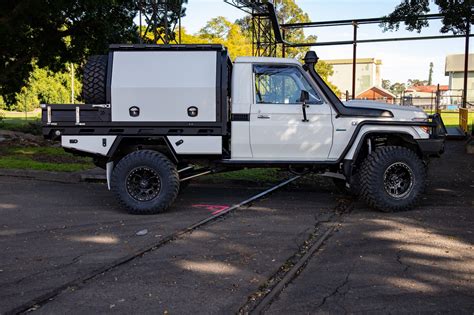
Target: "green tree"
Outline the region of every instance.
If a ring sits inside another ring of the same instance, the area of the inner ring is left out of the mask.
[[[386,80],[382,79],[382,88],[387,89],[385,90],[389,90],[391,86],[391,84],[390,80]]]
[[[30,111],[38,107],[42,103],[71,103],[71,72],[53,72],[46,68],[40,68],[34,64],[32,73],[31,73],[26,85],[19,90],[15,95],[14,101],[7,103],[7,109],[12,110],[23,111],[25,110]],[[79,102],[80,91],[82,87],[81,81],[76,77],[74,82],[75,94],[75,102]]]
[[[8,108],[7,107],[7,106],[2,96],[0,94],[0,110]]]
[[[147,27],[143,25],[141,30],[139,30],[139,36],[144,39],[144,42],[149,43],[163,44],[164,42],[172,44],[173,42],[177,41],[178,33],[171,28],[177,24],[179,19],[186,16],[186,9],[183,5],[187,4],[189,0],[161,0],[157,3],[166,3],[167,13],[160,11],[157,14],[156,19],[158,23],[156,26],[156,32],[149,32],[144,37],[144,33]],[[156,12],[153,12],[154,2],[150,1],[138,0],[138,6],[143,8],[145,12],[148,16],[152,16]],[[148,3],[147,7],[144,3]]]
[[[295,0],[282,0],[277,2],[276,7],[277,17],[280,24],[299,23],[303,23],[311,21],[307,13],[306,13],[296,4]],[[303,43],[316,42],[318,37],[311,35],[307,37],[302,29],[288,29],[285,34],[285,40],[291,43]],[[332,66],[323,61],[319,61],[316,67],[317,72],[336,94],[340,94],[340,92],[335,85],[332,84],[328,79],[333,73]],[[286,57],[295,58],[301,60],[308,50],[308,48],[302,47],[287,47],[286,52]],[[246,37],[251,38],[251,18],[247,16],[236,21],[236,22],[241,28]],[[282,54],[281,49],[279,49],[279,55]]]
[[[278,20],[280,24],[299,23],[303,23],[311,21],[307,13],[306,13],[296,4],[295,0],[280,0],[275,6]],[[288,29],[285,33],[285,40],[291,43],[302,43],[315,42],[318,37],[311,35],[306,37],[302,29]],[[241,28],[244,34],[250,39],[252,35],[252,21],[250,15],[243,18],[236,21],[236,22]],[[290,58],[302,59],[308,48],[300,47],[287,47],[286,52],[286,56]],[[281,55],[281,50],[279,50],[279,54]]]
[[[296,3],[295,0],[283,0],[278,2],[276,6],[277,16],[280,24],[302,23],[311,22],[309,15],[302,10]],[[318,38],[314,35],[306,36],[303,29],[290,29],[286,30],[285,37],[286,41],[293,43],[301,43],[316,42]],[[293,58],[302,59],[308,49],[304,47],[296,48],[298,47],[288,47],[286,50],[287,55]]]
[[[57,0],[18,0],[16,1],[0,1],[0,59],[0,94],[10,101],[14,99],[17,92],[26,84],[33,69],[33,61],[41,68],[47,67],[56,72],[65,69],[69,62],[82,63],[87,55],[102,53],[106,52],[110,43],[123,43],[130,42],[137,37],[136,27],[133,22],[137,9],[134,1],[124,0],[85,0],[79,1]]]
[[[219,17],[214,18],[207,22],[205,26],[198,32],[197,36],[201,38],[211,40],[209,41],[222,40],[226,40],[233,25],[232,23],[222,16],[217,16]]]
[[[409,79],[407,82],[407,85],[410,86],[416,87],[419,86],[426,86],[428,83],[428,81],[426,80],[413,79]]]
[[[221,44],[228,48],[229,54],[232,59],[238,56],[252,56],[252,44],[250,39],[244,35],[240,26],[227,20],[225,17],[219,16],[208,21],[204,27],[200,31],[195,34],[189,34],[184,27],[181,33],[182,44],[205,44],[212,43]],[[152,40],[153,36],[150,32],[148,35],[148,40]]]
[[[406,90],[406,86],[405,83],[401,83],[397,82],[393,84],[392,84],[389,89],[391,92],[397,96],[401,96],[404,91]]]
[[[438,8],[438,12],[443,15],[442,26],[440,30],[443,33],[451,32],[455,34],[466,34],[467,26],[474,22],[473,16],[473,0],[436,0],[432,1],[426,0],[403,0],[395,9],[392,13],[385,17],[385,22],[381,25],[387,30],[398,30],[403,21],[407,30],[420,32],[422,28],[429,26],[428,19],[418,17],[430,13],[430,2],[434,2]]]
[[[252,46],[250,38],[246,37],[243,32],[240,25],[229,21],[224,17],[220,16],[210,20],[206,24],[196,35],[199,39],[214,43],[220,43],[227,47],[232,60],[239,56],[250,56],[252,53]]]
[[[432,85],[433,72],[433,68],[434,66],[433,62],[430,62],[429,73],[428,81],[428,85]]]

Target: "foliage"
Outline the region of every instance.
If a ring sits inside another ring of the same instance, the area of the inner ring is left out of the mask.
[[[298,23],[310,22],[309,16],[296,4],[295,0],[282,0],[277,3],[275,7],[279,24]],[[314,42],[318,39],[314,36],[305,36],[303,29],[287,29],[285,35],[285,40],[289,42],[296,42],[301,43],[310,42]],[[236,21],[236,24],[240,26],[243,32],[247,38],[251,38],[252,21],[250,15]],[[290,58],[302,59],[308,48],[300,47],[287,47],[286,52],[286,56]],[[279,51],[279,55],[281,55],[281,48]]]
[[[391,84],[389,89],[391,92],[397,96],[403,95],[401,94],[406,90],[406,86],[405,83],[401,83],[397,82],[393,84]]]
[[[219,17],[214,18],[207,22],[205,26],[199,31],[197,35],[203,39],[210,41],[219,40],[224,40],[227,38],[232,27],[232,23],[222,16],[217,16]]]
[[[7,107],[5,103],[4,99],[0,94],[0,110],[8,108]]]
[[[428,81],[426,80],[413,79],[409,79],[407,82],[407,85],[410,86],[416,87],[419,86],[426,86],[428,85]]]
[[[72,62],[81,64],[88,55],[103,53],[107,51],[109,43],[126,43],[137,37],[136,27],[133,22],[136,12],[135,1],[121,0],[87,0],[79,1],[57,0],[18,0],[16,1],[0,1],[0,42],[4,43],[0,47],[0,95],[4,95],[9,103],[13,102],[18,91],[25,86],[34,68],[34,60],[39,68],[47,67],[55,73],[65,69],[68,63]]]
[[[21,88],[19,92],[15,94],[15,98],[11,102],[6,104],[6,109],[20,111],[30,111],[39,107],[39,104],[44,103],[71,103],[71,76],[70,72],[53,72],[46,68],[40,68],[33,63],[33,70],[25,86]],[[80,93],[82,86],[81,81],[76,76],[74,81],[75,97],[75,102],[79,102]]]
[[[246,37],[238,24],[229,22],[225,17],[220,16],[210,20],[195,36],[201,41],[215,43],[220,43],[227,47],[231,58],[234,59],[238,56],[248,56],[252,55],[252,46],[250,38]]]
[[[9,45],[0,46],[0,95],[4,95],[5,103],[0,98],[0,106],[10,110],[30,110],[41,103],[70,103],[70,83],[69,66],[72,61],[76,66],[78,77],[81,78],[81,69],[87,55],[106,53],[109,43],[117,42],[124,43],[135,41],[139,34],[133,20],[137,13],[136,1],[114,0],[97,1],[93,0],[76,1],[56,0],[20,0],[0,2],[0,40]],[[245,18],[233,23],[222,17],[211,19],[196,35],[188,34],[184,29],[181,35],[182,43],[221,43],[229,49],[231,58],[252,55],[252,46],[250,30],[250,18]],[[278,17],[281,23],[308,22],[310,17],[292,0],[282,0],[276,6]],[[301,42],[317,41],[315,36],[305,36],[303,30],[287,30],[286,37],[288,41]],[[332,67],[320,60],[316,70],[329,85],[337,92],[337,88],[328,82],[328,78],[332,73]],[[301,59],[306,52],[306,48],[291,48],[287,49],[287,57]],[[177,11],[168,17],[169,24],[180,16],[185,16],[185,8],[181,12]],[[76,96],[80,95],[80,78],[75,83]],[[153,42],[153,33],[148,32],[144,42]],[[172,7],[176,2],[176,7],[187,0],[169,0]],[[158,32],[163,35],[165,25],[158,25]],[[172,37],[176,38],[177,34],[173,32]]]
[[[426,84],[431,85],[432,85],[433,72],[433,68],[434,66],[433,62],[430,62],[429,74],[428,79],[428,83]]]
[[[336,95],[340,95],[341,93],[337,87],[329,81],[329,77],[334,73],[332,65],[329,64],[323,61],[319,60],[315,68],[316,71],[321,77],[325,82],[332,90]]]
[[[387,90],[389,90],[391,86],[391,81],[389,80],[382,79],[382,88],[383,88]]]
[[[158,2],[166,2],[168,12],[166,14],[162,11],[157,12],[157,23],[155,31],[156,35],[152,33],[149,33],[145,36],[142,35],[145,33],[146,27],[142,27],[141,31],[139,36],[143,38],[145,43],[152,43],[156,42],[161,43],[165,42],[170,43],[177,41],[177,33],[172,30],[172,26],[176,24],[180,17],[186,16],[186,8],[182,6],[188,3],[188,0],[167,0]],[[154,2],[147,1],[149,6],[145,6],[141,4],[146,2],[138,2],[138,5],[143,7],[142,8],[147,16],[151,16],[155,13],[153,11],[154,4],[149,4]]]
[[[278,19],[280,24],[301,23],[310,22],[309,16],[296,4],[295,0],[281,0],[276,5],[276,10]],[[312,35],[306,36],[303,29],[287,29],[285,35],[285,40],[291,43],[303,43],[316,42],[318,37]],[[340,92],[335,85],[330,82],[328,78],[333,74],[332,66],[320,60],[316,66],[316,70],[318,73],[336,94],[340,94]],[[305,47],[286,47],[286,57],[295,58],[301,60],[309,49]],[[245,17],[236,21],[236,24],[240,26],[242,32],[247,38],[251,38],[251,17]],[[282,55],[281,48],[278,53]]]
[[[295,0],[282,0],[277,3],[276,8],[278,20],[281,24],[302,23],[311,22],[309,15],[302,10],[296,3]],[[285,36],[286,41],[297,43],[308,43],[317,41],[317,37],[313,35],[306,36],[303,29],[290,29],[286,31]],[[316,71],[338,96],[340,93],[336,86],[329,81],[329,77],[333,74],[332,66],[320,60],[316,66]],[[301,60],[309,49],[306,47],[288,47],[286,50],[287,57],[294,58]]]
[[[276,7],[277,15],[278,19],[281,24],[302,23],[311,22],[309,15],[302,10],[296,3],[295,0],[282,0],[277,3]],[[316,42],[317,38],[315,35],[305,36],[303,29],[290,29],[286,31],[285,36],[286,41],[293,43],[303,43]],[[301,59],[303,58],[308,49],[304,47],[288,47],[286,50],[287,55],[292,58]]]
[[[436,0],[432,1],[428,0],[403,0],[395,9],[392,13],[385,17],[385,21],[382,25],[385,30],[398,30],[402,21],[404,22],[407,30],[421,32],[421,29],[429,26],[428,20],[425,18],[419,18],[419,16],[427,14],[430,12],[430,2],[434,2],[438,7],[439,13],[443,15],[442,26],[439,32],[446,33],[451,32],[454,34],[466,34],[467,26],[473,22],[472,15],[473,0]]]

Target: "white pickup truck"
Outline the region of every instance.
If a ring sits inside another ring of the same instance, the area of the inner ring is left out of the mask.
[[[370,206],[383,211],[396,211],[411,208],[423,192],[426,180],[426,170],[429,157],[440,155],[444,149],[445,128],[439,115],[428,116],[417,108],[375,103],[341,102],[315,71],[318,58],[314,52],[308,51],[302,66],[296,59],[239,57],[232,63],[225,48],[219,45],[111,45],[109,55],[91,57],[85,67],[83,94],[86,104],[76,105],[66,104],[44,105],[42,118],[44,137],[58,139],[67,151],[93,157],[96,164],[106,169],[108,185],[129,212],[137,214],[158,213],[168,208],[177,196],[180,186],[196,176],[242,168],[285,168],[298,173],[316,172],[333,174],[345,186],[365,200]]]

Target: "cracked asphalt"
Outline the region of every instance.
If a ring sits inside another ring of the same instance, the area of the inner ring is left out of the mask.
[[[293,282],[289,284],[267,310],[268,313],[298,314],[303,313],[458,313],[472,314],[474,310],[474,156],[464,154],[464,142],[449,142],[446,154],[440,160],[434,160],[430,168],[431,182],[421,204],[414,210],[405,212],[388,214],[374,212],[361,203],[356,203],[352,212],[344,221],[333,236]]]
[[[375,212],[359,202],[355,202],[350,213],[344,214],[336,229],[298,274],[266,309],[266,313],[391,313],[448,312],[472,314],[474,310],[474,156],[463,154],[463,142],[450,142],[443,158],[433,162],[430,171],[431,184],[419,207],[411,211],[389,214]],[[285,273],[290,262],[294,262],[312,237],[334,216],[338,203],[346,198],[333,192],[326,182],[311,186],[300,184],[276,192],[270,196],[131,261],[85,281],[76,287],[65,288],[55,298],[31,310],[40,313],[206,313],[236,313],[260,298],[264,287]],[[155,216],[131,216],[122,211],[102,184],[70,184],[0,176],[0,209],[2,216],[0,231],[0,313],[4,313],[69,281],[88,274],[101,266],[157,242],[166,236],[208,216],[217,209],[239,202],[263,190],[244,186],[225,187],[225,185],[193,184],[182,195],[169,212]],[[145,236],[136,236],[137,231],[148,230]]]

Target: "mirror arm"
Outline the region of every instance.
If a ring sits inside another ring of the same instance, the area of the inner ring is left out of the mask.
[[[302,108],[304,119],[301,121],[306,122],[310,121],[307,118],[306,108],[309,107],[306,103],[309,99],[309,93],[305,90],[301,90],[300,101],[302,104]]]
[[[302,105],[303,114],[303,118],[302,122],[309,122],[309,120],[307,118],[306,108],[310,106],[305,103],[307,102],[303,102]]]

